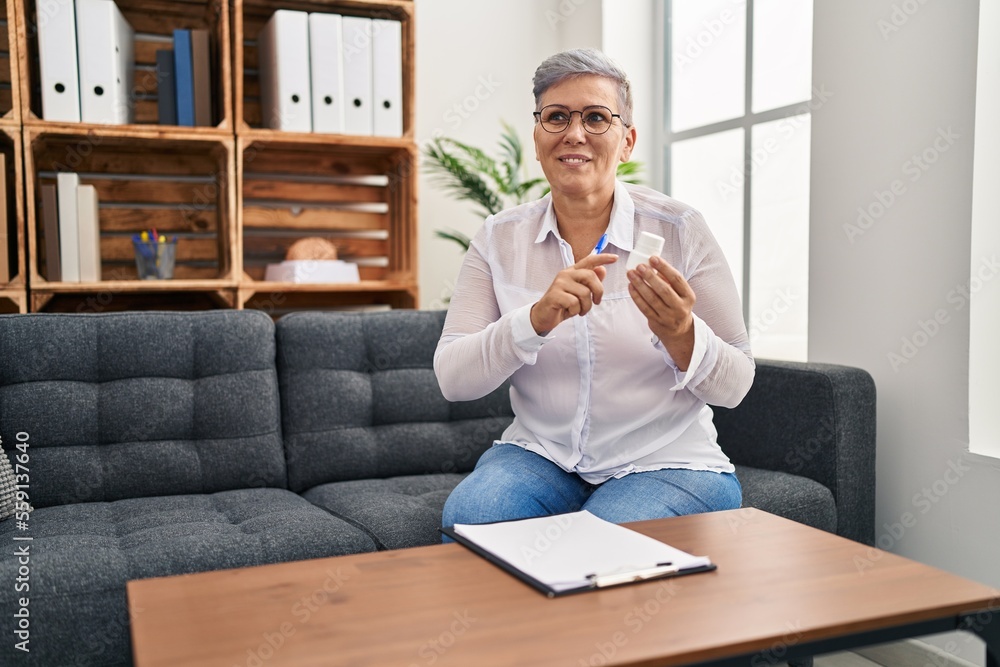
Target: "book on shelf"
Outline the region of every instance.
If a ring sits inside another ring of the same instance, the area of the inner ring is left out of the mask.
[[[77,173],[62,172],[57,175],[57,201],[59,232],[61,276],[63,282],[80,282],[79,239],[77,192],[79,185],[79,177]]]
[[[99,224],[99,206],[96,188],[92,185],[80,185],[77,189],[77,199],[79,231],[79,248],[80,278],[81,282],[97,282],[101,280],[100,229]]]
[[[158,86],[157,100],[159,125],[213,126],[214,93],[212,83],[210,31],[203,29],[174,29],[173,34],[173,48],[156,50],[156,67]]]
[[[45,236],[46,270],[47,280],[55,282],[97,282],[101,280],[101,262],[99,200],[97,190],[93,185],[80,184],[79,174],[68,172],[57,173],[56,185],[45,184],[41,185],[41,225]]]
[[[161,49],[156,51],[156,68],[157,90],[158,122],[162,125],[177,125],[177,110],[174,53],[172,49]]]
[[[58,282],[62,280],[60,254],[59,221],[57,203],[57,186],[53,184],[42,184],[41,189],[41,215],[45,240],[46,279],[51,282]]]
[[[209,126],[213,125],[212,100],[211,65],[209,31],[204,29],[192,29],[191,34],[192,88],[194,101],[194,126]]]
[[[195,126],[194,78],[191,43],[191,30],[175,29],[173,33],[174,42],[175,86],[175,96],[177,107],[177,124],[181,126]]]

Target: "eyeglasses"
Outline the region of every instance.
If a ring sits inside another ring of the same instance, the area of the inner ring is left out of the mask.
[[[614,117],[621,119],[620,114],[613,114],[609,108],[602,106],[589,106],[581,110],[571,110],[561,105],[549,105],[533,113],[536,121],[540,123],[543,129],[550,133],[560,133],[566,130],[571,123],[573,114],[579,114],[584,128],[589,134],[598,135],[606,133],[612,125]]]

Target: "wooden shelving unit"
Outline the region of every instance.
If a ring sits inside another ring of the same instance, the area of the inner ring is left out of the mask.
[[[128,309],[257,308],[280,314],[289,310],[380,305],[409,308],[417,306],[416,255],[416,169],[418,153],[413,138],[413,3],[409,0],[298,0],[290,2],[228,0],[115,0],[136,31],[135,122],[126,126],[52,122],[42,119],[36,27],[36,0],[8,0],[12,87],[8,109],[0,71],[0,146],[15,167],[16,192],[10,197],[24,225],[18,227],[19,282],[0,287],[0,313],[14,310],[94,312]],[[404,137],[390,138],[282,132],[261,128],[255,38],[273,11],[282,8],[398,19],[403,25]],[[50,280],[40,211],[41,189],[61,171],[77,172],[82,183],[95,185],[100,203],[102,281],[85,284]],[[216,124],[208,128],[157,125],[155,50],[170,47],[174,28],[207,28],[211,33]],[[343,258],[359,263],[360,284],[294,284],[263,281],[265,264],[280,261],[291,242],[310,235],[332,239]],[[129,237],[151,227],[179,238],[174,280],[138,281]]]
[[[239,307],[260,308],[277,312],[290,308],[383,305],[399,308],[415,308],[418,300],[416,256],[417,222],[416,168],[418,155],[414,139],[414,15],[412,0],[233,0],[234,91],[239,199],[237,228],[241,270],[238,293]],[[262,128],[257,70],[256,36],[276,9],[334,13],[398,20],[402,23],[404,137],[399,138],[283,132]],[[332,285],[263,282],[265,264],[282,260],[284,247],[305,236],[320,236],[336,243],[341,258],[358,262],[361,284]]]
[[[19,77],[19,41],[17,37],[17,0],[6,0],[4,20],[0,26],[0,54],[6,53],[6,58],[0,56],[0,124],[16,126],[21,122],[21,107]]]
[[[7,208],[4,215],[7,243],[0,243],[0,253],[7,253],[10,274],[8,282],[0,282],[0,313],[22,313],[27,311],[26,264],[23,216],[23,177],[20,126],[20,89],[18,73],[18,43],[16,37],[16,17],[14,0],[7,0],[0,30],[0,150],[5,156],[6,172],[0,182],[6,189]]]

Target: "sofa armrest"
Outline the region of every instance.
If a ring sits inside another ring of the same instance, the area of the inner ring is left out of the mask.
[[[830,364],[758,360],[753,387],[740,405],[732,409],[713,407],[720,445],[735,464],[795,474],[813,479],[831,489],[837,508],[837,534],[868,544],[874,544],[875,488],[875,430],[876,418],[875,387],[871,376],[862,369]]]

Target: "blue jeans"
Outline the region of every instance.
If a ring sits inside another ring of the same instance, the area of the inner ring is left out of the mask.
[[[667,469],[633,473],[595,485],[585,482],[575,473],[567,472],[544,457],[512,444],[496,444],[479,459],[473,472],[452,491],[444,506],[443,525],[449,527],[457,523],[474,524],[519,519],[585,510],[608,521],[617,523],[739,508],[742,497],[741,485],[734,474],[682,469]]]

